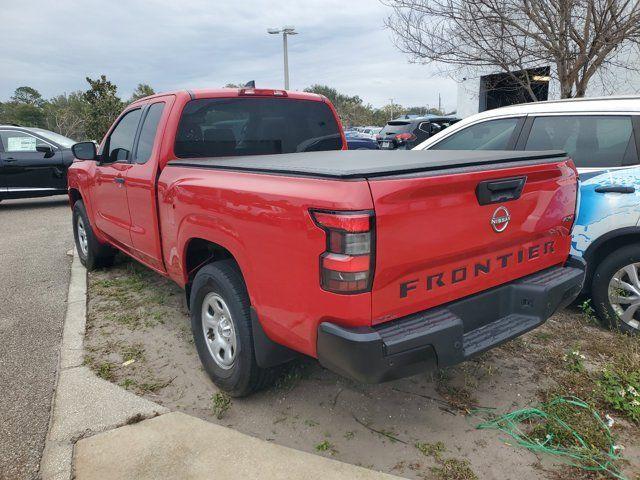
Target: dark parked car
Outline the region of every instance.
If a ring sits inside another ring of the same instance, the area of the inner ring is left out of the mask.
[[[30,128],[11,125],[0,125],[0,200],[22,198],[49,196],[67,193],[67,170],[73,161],[73,155],[70,148],[76,141],[50,131],[38,128]]]
[[[345,136],[347,141],[348,149],[351,150],[374,149],[379,149],[379,146],[377,142],[368,136],[360,133],[356,131],[346,131]]]
[[[411,149],[435,134],[460,120],[459,118],[452,116],[429,116],[419,117],[406,116],[388,122],[377,137],[377,140],[381,149]]]

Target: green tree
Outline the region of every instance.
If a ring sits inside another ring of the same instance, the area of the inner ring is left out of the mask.
[[[85,118],[85,131],[87,138],[100,141],[123,108],[123,103],[117,95],[117,86],[108,80],[105,75],[101,75],[99,79],[93,79],[85,77],[90,87],[83,95],[83,100],[88,103]]]
[[[36,90],[30,87],[23,86],[16,89],[10,101],[3,103],[0,109],[0,123],[15,124],[31,127],[44,127],[44,114],[43,109],[44,101],[40,93]]]
[[[149,85],[143,83],[139,83],[134,91],[132,96],[130,100],[130,103],[145,97],[153,95],[157,92]]]
[[[11,99],[13,101],[20,104],[24,104],[38,107],[42,107],[44,103],[42,96],[37,90],[31,87],[26,86],[22,86],[17,88],[14,93]]]

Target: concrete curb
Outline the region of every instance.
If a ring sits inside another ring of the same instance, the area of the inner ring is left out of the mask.
[[[94,375],[91,370],[83,366],[87,294],[87,273],[74,250],[74,256],[72,264],[58,370],[58,375],[52,408],[49,428],[40,465],[40,477],[44,480],[69,480],[72,475],[73,448],[76,441],[83,437],[124,425],[131,422],[169,412],[166,408],[132,394],[121,388]]]

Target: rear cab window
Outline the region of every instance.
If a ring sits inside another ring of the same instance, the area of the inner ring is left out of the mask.
[[[578,168],[601,167],[619,167],[638,163],[636,144],[633,131],[632,120],[630,116],[605,115],[561,115],[557,116],[540,116],[534,118],[525,146],[525,150],[563,150],[572,158]]]
[[[256,155],[290,153],[314,151],[339,150],[343,147],[339,126],[331,109],[326,103],[320,101],[276,98],[234,98],[197,99],[189,101],[184,109],[179,123],[174,150],[178,158]]]

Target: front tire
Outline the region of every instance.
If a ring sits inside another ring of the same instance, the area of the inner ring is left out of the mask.
[[[596,312],[605,325],[612,329],[617,329],[623,332],[635,335],[640,335],[640,245],[629,245],[611,253],[597,266],[592,280],[591,293]]]
[[[223,260],[206,265],[198,271],[192,285],[190,303],[192,331],[199,356],[205,370],[213,382],[222,390],[234,397],[246,396],[264,387],[272,378],[272,369],[261,369],[257,364],[254,347],[250,313],[250,302],[242,275],[234,261],[230,260]]]
[[[90,224],[84,204],[82,200],[77,200],[73,207],[73,230],[76,248],[79,257],[82,264],[90,271],[103,266],[110,266],[113,262],[115,251],[112,247],[102,244],[97,240]]]

